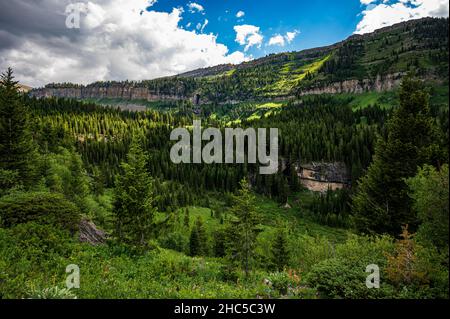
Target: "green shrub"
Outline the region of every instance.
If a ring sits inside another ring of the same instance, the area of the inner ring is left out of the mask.
[[[26,298],[29,293],[26,284],[34,282],[39,283],[35,286],[46,286],[50,282],[53,284],[60,282],[64,275],[65,268],[70,262],[66,259],[78,249],[68,231],[49,225],[43,225],[32,222],[21,224],[8,229],[0,228],[0,299],[5,298]]]
[[[161,247],[168,249],[174,250],[180,252],[187,252],[188,250],[188,246],[189,242],[188,237],[179,232],[173,232],[159,238],[159,241],[161,245]]]
[[[221,278],[222,280],[228,282],[237,282],[240,277],[238,268],[231,263],[224,263],[226,264],[222,265],[220,270]]]
[[[276,273],[271,273],[268,278],[269,282],[270,282],[273,289],[278,295],[286,295],[288,292],[289,288],[291,288],[291,281],[287,273],[283,272],[274,272]]]
[[[369,298],[382,298],[392,296],[393,290],[391,286],[382,282],[379,290],[375,288],[369,289],[366,285],[366,279],[369,274],[365,272],[367,264],[361,263],[353,263],[341,258],[332,258],[321,262],[312,268],[311,272],[307,274],[306,279],[310,286],[316,289],[322,298],[366,299]]]
[[[98,226],[110,232],[112,232],[114,228],[114,216],[112,212],[112,202],[111,204],[112,196],[107,194],[97,196],[91,195],[87,196],[81,201],[82,211],[88,212],[88,217]]]
[[[392,291],[392,287],[385,281],[384,270],[387,263],[386,253],[393,251],[394,247],[393,239],[388,236],[383,236],[375,237],[351,235],[346,242],[336,245],[333,249],[331,255],[333,257],[321,261],[312,266],[310,273],[307,274],[306,278],[309,284],[318,291],[322,297],[333,298],[382,298],[389,295],[389,291]],[[381,284],[380,289],[370,289],[366,287],[366,279],[369,274],[366,271],[366,266],[374,264],[380,268]]]
[[[57,225],[72,232],[76,230],[80,219],[80,215],[79,211],[75,205],[67,200],[60,194],[41,192],[18,192],[0,198],[0,218],[1,226],[6,227],[12,227],[16,225],[33,221],[39,223]]]
[[[20,188],[20,179],[18,175],[19,175],[17,171],[5,170],[0,168],[0,196],[2,196],[6,194],[14,188]]]

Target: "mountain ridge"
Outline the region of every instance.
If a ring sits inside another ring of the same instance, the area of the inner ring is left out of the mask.
[[[360,93],[368,91],[386,91],[394,89],[398,86],[403,75],[409,72],[417,74],[419,78],[440,84],[448,82],[448,18],[424,18],[400,23],[361,35],[353,35],[340,42],[327,46],[297,51],[274,54],[237,65],[225,64],[194,70],[173,76],[141,81],[115,81],[97,82],[85,85],[67,83],[49,84],[42,88],[31,90],[30,95],[38,97],[59,97],[83,99],[95,99],[104,98],[128,100],[165,101],[191,100],[194,104],[229,103],[237,101],[283,99],[311,94],[333,93]]]

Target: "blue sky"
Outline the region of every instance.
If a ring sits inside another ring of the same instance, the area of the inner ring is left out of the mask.
[[[223,0],[219,1],[215,0],[184,1],[180,0],[159,0],[147,10],[171,12],[174,7],[183,8],[181,26],[188,30],[196,30],[197,24],[203,25],[206,18],[209,22],[204,29],[203,33],[212,33],[218,36],[217,41],[226,45],[231,51],[242,50],[243,46],[236,42],[236,31],[232,28],[236,25],[251,25],[258,26],[263,37],[264,41],[260,48],[253,46],[246,52],[254,57],[258,57],[273,53],[287,51],[298,50],[331,44],[340,41],[353,34],[357,25],[362,19],[361,15],[364,5],[358,0],[341,0],[337,1],[323,0],[306,1],[302,0],[293,1],[289,0]],[[299,31],[295,38],[289,44],[286,40],[284,46],[278,45],[267,45],[271,37],[278,35],[284,35],[288,32],[294,32]],[[188,3],[198,4],[203,7],[203,11],[189,9]],[[240,10],[246,14],[239,18],[235,16]]]

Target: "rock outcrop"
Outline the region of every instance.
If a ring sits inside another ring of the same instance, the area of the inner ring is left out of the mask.
[[[153,92],[146,88],[123,85],[113,85],[115,86],[101,87],[95,86],[53,87],[48,87],[31,90],[30,95],[38,98],[53,97],[83,99],[101,99],[105,98],[110,99],[136,100],[155,101],[175,101],[188,98],[186,96],[178,95],[166,95]]]
[[[90,221],[86,219],[82,219],[79,225],[79,238],[80,242],[83,242],[88,243],[92,245],[98,245],[102,244],[106,241],[107,235],[105,232],[97,228],[95,224]]]
[[[298,166],[297,169],[298,175],[303,186],[312,191],[321,192],[325,192],[329,189],[334,190],[340,189],[350,186],[350,180],[348,171],[344,163],[334,162],[336,163],[318,163],[314,162],[312,163]]]
[[[383,76],[378,76],[374,79],[354,80],[348,80],[326,84],[318,85],[315,87],[311,87],[304,90],[299,95],[329,94],[350,93],[360,94],[366,92],[380,92],[389,91],[393,90],[399,86],[404,75],[405,74],[399,73],[391,74]]]

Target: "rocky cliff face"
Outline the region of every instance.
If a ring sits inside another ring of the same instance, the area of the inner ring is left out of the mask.
[[[300,180],[303,186],[312,191],[319,192],[325,192],[329,189],[334,190],[345,188],[350,186],[350,179],[348,171],[344,163],[337,162],[333,163],[315,162],[297,166],[297,172]]]
[[[86,86],[68,87],[48,87],[30,90],[30,95],[38,98],[53,97],[83,99],[101,99],[105,98],[114,99],[121,99],[127,101],[139,100],[150,101],[171,101],[190,100],[195,104],[204,104],[209,102],[196,93],[192,96],[178,95],[167,95],[152,91],[146,88],[122,85],[116,85],[107,87]],[[371,91],[380,92],[393,90],[400,85],[403,74],[397,73],[395,74],[389,74],[385,76],[379,76],[375,79],[353,80],[348,80],[326,84],[324,83],[302,90],[300,95],[334,94],[345,93],[362,93]],[[235,104],[241,101],[234,101]],[[232,104],[232,102],[228,101],[226,102]]]
[[[324,94],[354,93],[357,94],[371,91],[380,92],[389,91],[393,90],[399,86],[404,75],[405,74],[399,73],[391,74],[383,76],[377,76],[376,79],[352,80],[348,80],[326,84],[318,85],[315,87],[308,88],[304,90],[299,94],[303,95]]]
[[[83,86],[71,87],[48,87],[32,90],[29,95],[39,98],[50,97],[72,98],[79,99],[86,99],[91,98],[96,99],[109,98],[113,99],[134,100],[159,101],[174,101],[189,98],[185,96],[167,95],[159,94],[155,92],[152,92],[147,88],[122,85],[114,85],[116,86],[103,87],[89,86],[87,87]]]

